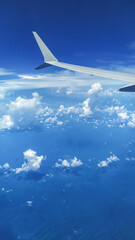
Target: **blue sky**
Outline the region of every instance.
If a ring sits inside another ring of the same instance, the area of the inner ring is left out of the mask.
[[[1,1],[0,18],[0,24],[1,36],[0,41],[1,63],[1,67],[10,69],[20,73],[33,73],[35,67],[42,62],[42,57],[32,35],[32,30],[37,31],[58,58],[63,61],[68,62],[96,67],[101,65],[96,60],[113,61],[124,61],[127,65],[131,55],[134,55],[134,50],[128,47],[135,39],[134,27],[135,23],[134,15],[135,5],[134,1],[92,1],[59,1],[44,1]]]
[[[33,30],[37,32],[58,59],[64,62],[127,72],[135,73],[135,33],[134,29],[135,23],[135,1],[92,1],[58,1],[47,1],[23,1],[2,1],[0,9],[0,143],[0,240],[62,240],[96,239],[101,240],[135,239],[134,223],[135,219],[135,192],[134,188],[135,176],[134,172],[135,166],[135,142],[134,138],[135,122],[134,93],[118,92],[119,89],[124,83],[73,72],[52,67],[39,71],[33,70],[44,61],[32,33]]]

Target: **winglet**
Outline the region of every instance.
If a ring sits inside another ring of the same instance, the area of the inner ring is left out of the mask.
[[[44,58],[44,61],[47,62],[54,61],[58,61],[51,52],[45,44],[41,39],[36,32],[33,32],[33,34],[40,49]]]

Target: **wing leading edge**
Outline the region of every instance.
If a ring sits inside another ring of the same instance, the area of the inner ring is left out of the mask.
[[[83,73],[101,77],[106,78],[128,82],[132,83],[131,85],[123,87],[119,90],[122,91],[135,92],[135,74],[120,72],[116,71],[112,71],[94,68],[80,66],[78,65],[69,64],[61,62],[58,61],[51,52],[45,44],[41,39],[36,32],[33,32],[33,34],[41,51],[44,58],[44,63],[35,69],[38,69],[36,70],[50,66],[55,66],[66,69]]]

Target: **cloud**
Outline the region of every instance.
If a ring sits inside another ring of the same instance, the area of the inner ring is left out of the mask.
[[[135,159],[134,157],[128,158],[130,157],[126,157],[125,160],[128,161],[134,161]]]
[[[98,167],[102,168],[103,167],[107,167],[110,163],[114,162],[119,161],[119,158],[115,155],[113,153],[113,155],[107,158],[107,160],[101,161],[102,162],[98,163]]]
[[[121,107],[119,102],[117,102],[116,106],[107,107],[100,103],[106,103],[105,98],[106,94],[110,96],[110,91],[104,94],[105,91],[103,91],[100,83],[94,83],[88,91],[85,90],[85,100],[77,103],[73,105],[65,105],[61,104],[58,108],[57,105],[52,107],[46,106],[46,103],[41,101],[43,101],[42,98],[37,92],[32,93],[32,97],[27,98],[25,97],[19,96],[14,100],[9,102],[8,104],[2,103],[2,108],[0,120],[0,131],[9,130],[19,130],[32,129],[36,126],[44,126],[48,127],[53,126],[57,126],[61,127],[62,126],[71,119],[78,121],[82,121],[84,117],[84,121],[89,121],[93,123],[96,128],[100,124],[104,124],[110,126],[114,126],[115,123],[120,123],[119,127],[135,127],[135,121],[134,112],[128,111],[124,104]],[[110,115],[117,115],[113,119],[109,117],[109,120],[107,114],[103,114],[103,113],[107,113]],[[93,114],[96,113],[96,117],[98,114],[98,119],[94,119],[95,115]],[[102,116],[102,119],[99,119],[102,112]],[[115,100],[113,98],[112,102]]]
[[[9,130],[14,126],[14,122],[12,120],[10,115],[3,115],[0,119],[0,130],[7,130],[5,129]]]
[[[57,118],[57,116],[53,116],[55,117],[50,117],[45,120],[45,123],[49,126],[54,124],[55,122],[56,124],[56,125],[60,126],[64,124],[63,123],[62,121],[58,121]]]
[[[0,165],[0,169],[6,169],[6,170],[10,168],[10,167],[9,163],[5,163],[2,167],[2,165]]]
[[[132,113],[131,115],[131,119],[128,123],[128,126],[134,128],[135,126],[135,113]]]
[[[67,90],[66,88],[66,94],[68,95],[72,94],[73,91],[72,88],[68,88]]]
[[[36,116],[41,109],[42,109],[40,99],[41,101],[41,98],[37,92],[33,93],[32,94],[33,97],[29,99],[23,98],[19,96],[20,97],[17,97],[15,101],[11,101],[10,103],[6,105],[6,112],[8,112],[8,115],[3,115],[0,119],[0,130],[4,130],[8,129],[9,130],[13,128],[20,129],[20,128],[22,129],[30,126],[31,127],[36,121]],[[48,110],[47,108],[46,110]]]
[[[0,89],[0,99],[4,99],[5,95],[5,91],[2,89]]]
[[[40,102],[41,98],[37,92],[33,92],[35,93],[32,93],[33,98],[29,99],[26,99],[21,97],[17,97],[17,99],[16,100],[11,102],[8,106],[9,106],[9,111],[14,112],[12,111],[20,110],[21,110],[21,111],[25,109],[29,111],[32,109],[32,110],[36,108],[36,109],[39,108],[40,104],[41,104]]]
[[[7,163],[6,162],[3,166],[3,168],[8,169],[10,168],[10,165]]]
[[[56,115],[57,115],[61,116],[70,114],[70,115],[74,114],[79,116],[80,117],[89,117],[93,112],[95,108],[96,100],[98,99],[99,95],[100,91],[101,93],[102,88],[100,83],[96,83],[92,85],[88,92],[89,96],[89,98],[88,98],[84,101],[82,102],[84,103],[79,103],[78,106],[76,106],[64,107],[64,105],[60,105],[60,107],[57,112]]]
[[[62,163],[60,163],[56,162],[55,166],[58,167],[70,167],[70,163],[66,160],[63,160],[59,159],[58,161]]]
[[[66,87],[70,89],[67,92],[67,94],[70,94],[72,90],[71,89],[75,87],[84,87],[88,86],[96,81],[100,81],[102,84],[109,85],[115,84],[120,84],[119,81],[115,81],[110,79],[109,82],[106,78],[102,78],[94,76],[92,76],[88,74],[84,74],[67,70],[61,70],[51,74],[45,73],[47,74],[23,74],[13,75],[13,79],[8,80],[2,80],[2,82],[0,82],[0,88],[5,90],[3,91],[8,91],[26,89],[37,89],[53,87],[60,88]]]
[[[52,124],[56,122],[57,121],[57,117],[56,116],[54,117],[50,117],[45,120],[45,123],[49,123]]]
[[[92,114],[91,105],[91,99],[89,98],[85,100],[82,105],[83,106],[82,108],[83,112],[79,115],[82,117],[86,117]]]
[[[94,83],[88,91],[88,94],[91,95],[93,95],[94,93],[94,95],[98,93],[102,90],[101,84],[99,83],[95,83],[95,85]]]
[[[118,120],[122,121],[123,122],[124,122],[129,119],[128,111],[127,110],[124,105],[120,106],[115,106],[107,107],[104,111],[109,113],[109,115],[116,114],[118,116]]]
[[[122,119],[120,120],[125,120],[129,119],[129,115],[128,117],[127,112],[120,112],[122,113],[118,113],[118,116]]]
[[[44,158],[43,155],[39,156],[37,156],[37,152],[30,149],[29,149],[23,153],[24,155],[24,159],[26,160],[22,165],[20,168],[17,168],[14,170],[16,173],[17,174],[23,171],[24,172],[33,171],[37,171],[39,169]]]
[[[77,107],[73,106],[68,107],[64,107],[64,105],[60,105],[60,106],[56,114],[57,115],[63,116],[64,115],[73,114],[77,114],[79,109]]]
[[[101,111],[104,112],[108,112],[110,116],[111,115],[115,114],[117,117],[115,120],[114,118],[112,122],[115,123],[115,122],[118,123],[122,122],[123,123],[119,125],[119,127],[123,127],[127,126],[133,128],[135,127],[135,111],[133,111],[127,110],[125,106],[124,105],[120,106],[114,106],[108,107]],[[110,120],[109,120],[110,122],[112,121]]]
[[[96,100],[98,99],[99,95],[100,91],[101,93],[102,88],[100,83],[95,83],[95,85],[94,83],[88,91],[88,93],[90,97],[85,100],[82,105],[82,113],[80,113],[81,118],[82,117],[86,117],[92,114],[95,108]]]
[[[14,90],[27,89],[35,89],[53,87],[60,88],[65,87],[69,87],[69,88],[73,87],[84,86],[89,86],[90,84],[90,80],[89,82],[90,76],[86,74],[82,74],[65,70],[66,71],[61,70],[63,71],[58,71],[52,74],[28,74],[30,75],[22,74],[18,75],[18,79],[3,80],[0,84],[0,87],[8,91]]]
[[[13,72],[9,71],[9,70],[4,68],[0,68],[0,76],[11,75],[16,74]]]
[[[77,157],[73,157],[75,158],[71,159],[71,167],[77,167],[82,165],[83,164],[82,161],[77,159]]]
[[[33,202],[31,201],[26,201],[27,205],[30,207],[32,207]]]
[[[82,165],[83,164],[81,160],[79,159],[76,158],[78,157],[74,157],[74,158],[69,160],[69,161],[65,159],[66,160],[58,159],[58,162],[56,162],[55,167],[56,167],[59,168],[57,167],[70,168],[70,167],[73,168],[78,167]]]
[[[118,114],[121,112],[125,112],[126,110],[125,111],[125,106],[123,105],[121,106],[115,106],[107,107],[104,111],[109,113],[111,115],[115,113]]]

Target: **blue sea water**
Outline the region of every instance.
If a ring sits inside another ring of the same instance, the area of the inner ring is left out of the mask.
[[[122,240],[135,240],[135,230],[134,226],[135,220],[135,161],[130,161],[124,160],[128,157],[135,156],[135,148],[134,129],[126,127],[121,129],[117,124],[112,129],[102,124],[95,129],[91,123],[83,121],[74,121],[74,118],[62,128],[56,127],[47,128],[46,126],[36,127],[31,130],[15,131],[10,131],[2,132],[0,136],[0,158],[1,164],[8,162],[12,168],[20,167],[23,162],[23,152],[29,149],[34,149],[40,155],[48,156],[43,162],[39,170],[35,172],[31,171],[18,174],[13,173],[10,168],[5,174],[1,169],[0,174],[0,240],[18,240],[51,240],[55,239],[76,240],[82,239],[89,240]],[[64,159],[70,159],[75,156],[82,161],[83,165],[77,168],[56,168],[55,165],[59,158]],[[120,160],[116,162],[110,163],[107,167],[99,168],[98,163],[108,158],[113,152]],[[32,201],[32,204],[28,205],[27,201]]]

